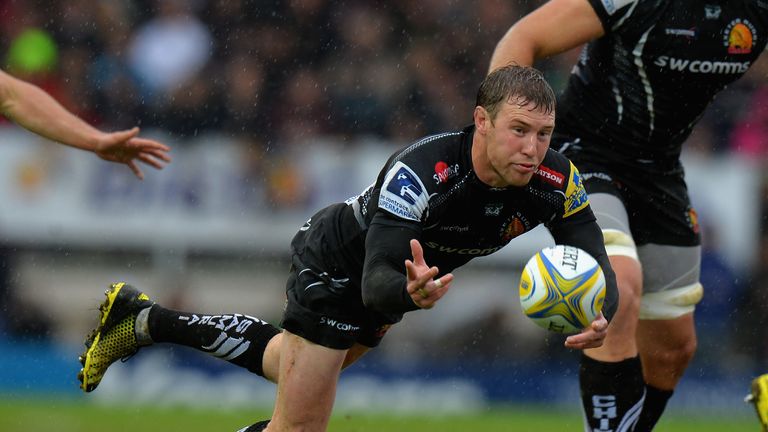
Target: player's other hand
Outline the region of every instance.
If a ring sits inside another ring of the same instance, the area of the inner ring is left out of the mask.
[[[94,151],[101,159],[113,162],[126,164],[139,179],[143,180],[144,176],[136,161],[138,160],[157,169],[161,169],[172,160],[167,153],[171,151],[169,147],[156,141],[138,137],[139,128],[135,127],[131,129],[110,133],[104,133],[98,139]]]
[[[439,273],[438,267],[429,267],[424,260],[423,250],[418,240],[412,239],[410,245],[412,252],[413,260],[406,260],[405,264],[407,276],[407,290],[415,304],[422,309],[430,309],[448,290],[453,279],[453,275],[449,273],[439,278],[435,279]]]
[[[567,337],[565,341],[565,347],[572,349],[584,349],[601,347],[607,334],[608,323],[601,311],[592,323],[580,333]]]

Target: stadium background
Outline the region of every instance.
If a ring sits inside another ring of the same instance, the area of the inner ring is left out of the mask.
[[[182,349],[149,348],[127,363],[112,368],[98,391],[86,397],[78,394],[76,376],[82,339],[95,320],[104,287],[115,279],[135,283],[166,305],[208,313],[243,311],[277,323],[282,304],[288,242],[297,226],[318,206],[354,195],[370,182],[387,155],[398,146],[429,132],[456,129],[471,121],[475,89],[485,73],[493,46],[510,24],[541,2],[445,0],[373,2],[316,0],[262,1],[193,0],[57,1],[0,0],[0,57],[7,71],[42,86],[75,113],[103,129],[126,128],[139,121],[144,134],[172,145],[174,162],[162,172],[148,172],[145,182],[136,181],[125,167],[109,165],[90,155],[56,146],[7,123],[0,126],[0,398],[61,396],[86,403],[131,402],[199,406],[271,406],[275,387],[236,369]],[[551,241],[544,231],[536,231],[497,254],[460,270],[453,291],[432,311],[409,314],[379,348],[343,375],[337,405],[342,410],[410,411],[426,398],[437,412],[471,411],[498,404],[535,403],[574,408],[577,400],[576,354],[562,349],[562,338],[536,329],[518,310],[516,287],[520,266],[535,250]],[[686,145],[685,165],[705,244],[702,280],[708,291],[698,311],[700,349],[670,405],[670,413],[706,411],[744,417],[750,409],[741,401],[752,375],[768,370],[766,333],[768,266],[766,161],[768,157],[768,90],[764,60],[716,100]],[[557,89],[562,88],[577,51],[539,65]]]

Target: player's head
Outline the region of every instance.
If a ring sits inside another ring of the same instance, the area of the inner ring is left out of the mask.
[[[474,112],[475,133],[473,139],[473,163],[475,171],[481,181],[493,187],[522,186],[527,184],[546,155],[555,123],[555,98],[554,93],[539,71],[529,67],[508,66],[494,71],[483,81],[478,94],[478,102]]]
[[[490,115],[491,119],[495,120],[496,116],[502,107],[502,103],[511,103],[523,106],[528,105],[529,109],[541,111],[546,114],[555,113],[556,100],[554,92],[540,71],[531,67],[519,66],[513,64],[495,70],[484,79],[479,88],[476,101],[476,106],[483,107]]]

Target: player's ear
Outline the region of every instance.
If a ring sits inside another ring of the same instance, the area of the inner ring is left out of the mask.
[[[475,127],[478,132],[485,134],[491,125],[491,120],[489,112],[485,108],[481,106],[476,106],[473,115]]]

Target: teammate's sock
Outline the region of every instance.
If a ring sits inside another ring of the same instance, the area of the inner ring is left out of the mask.
[[[635,432],[647,432],[652,431],[664,411],[668,401],[673,394],[673,390],[662,390],[647,384],[646,385],[646,395],[641,414],[639,419],[635,428]]]
[[[236,432],[259,432],[265,430],[268,425],[270,421],[271,420],[264,420],[239,430],[239,431]]]
[[[167,309],[155,304],[149,311],[148,326],[151,339],[155,342],[168,342],[192,347],[228,361],[263,376],[262,360],[267,343],[281,331],[265,321],[246,315],[234,314],[211,315],[181,312]]]
[[[586,423],[592,432],[625,430],[630,431],[638,419],[643,405],[645,388],[639,356],[618,362],[601,362],[582,354],[579,375],[582,400]]]

